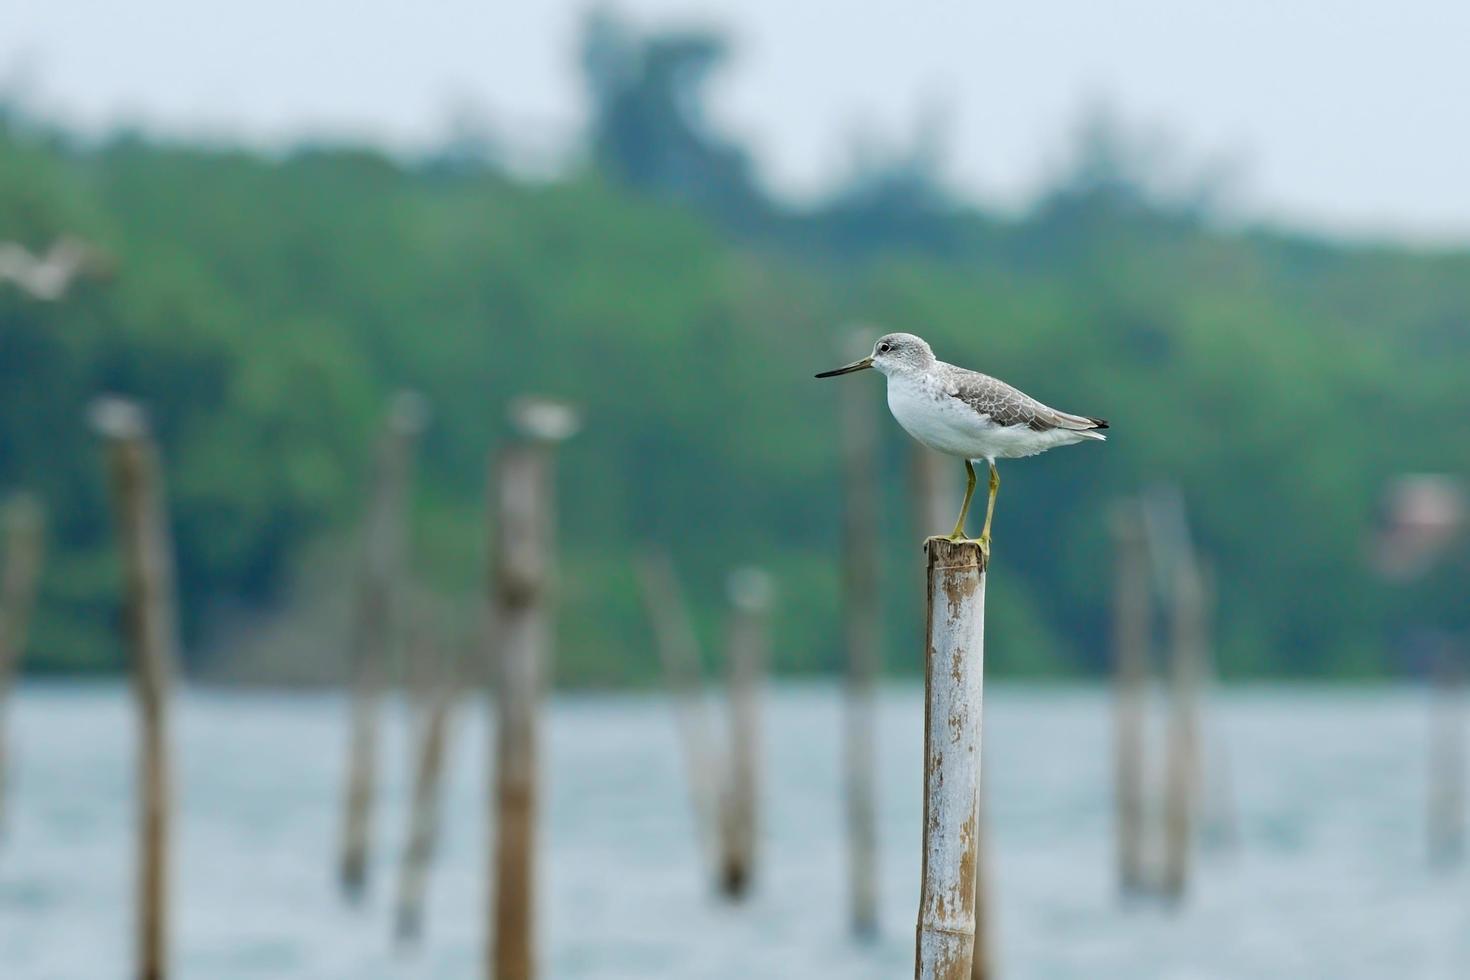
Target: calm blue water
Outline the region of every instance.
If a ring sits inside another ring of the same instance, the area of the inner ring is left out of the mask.
[[[1016,978],[1470,977],[1470,874],[1429,870],[1424,855],[1426,704],[1416,692],[1251,691],[1224,696],[1210,719],[1211,754],[1227,753],[1241,836],[1238,851],[1202,855],[1191,900],[1177,912],[1118,903],[1113,877],[1108,704],[1101,690],[1041,691],[991,685],[985,710],[995,918],[1001,975]],[[669,713],[657,696],[579,696],[554,699],[547,728],[548,805],[541,918],[546,978],[896,978],[910,975],[917,880],[921,695],[916,687],[891,687],[881,705],[884,936],[875,946],[857,947],[846,936],[837,732],[839,703],[832,687],[775,690],[767,703],[766,821],[758,893],[744,908],[714,900],[699,863]],[[180,771],[175,934],[177,976],[200,980],[478,977],[484,915],[484,718],[477,705],[459,717],[446,802],[447,827],[430,894],[426,942],[411,954],[390,942],[391,898],[403,830],[407,719],[392,713],[372,900],[355,911],[338,902],[333,874],[345,708],[335,696],[189,693],[180,700],[177,729]],[[8,826],[0,854],[0,977],[10,980],[105,980],[127,976],[130,951],[132,730],[125,689],[24,688],[11,714],[13,773]]]

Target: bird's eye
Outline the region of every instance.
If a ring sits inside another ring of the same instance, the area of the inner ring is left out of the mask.
[[[892,349],[892,345],[886,342],[880,344],[878,348],[880,352],[884,353],[888,352]]]

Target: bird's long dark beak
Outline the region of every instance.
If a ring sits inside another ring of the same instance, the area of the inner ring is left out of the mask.
[[[870,355],[859,360],[836,369],[816,374],[815,378],[826,378],[833,377],[871,368],[873,364],[873,357]]]

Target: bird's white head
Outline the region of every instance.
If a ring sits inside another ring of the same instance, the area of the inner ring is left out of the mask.
[[[926,371],[935,363],[935,357],[928,343],[914,335],[906,333],[891,333],[881,337],[876,341],[870,354],[862,359],[834,370],[817,374],[818,378],[831,377],[871,368],[887,375]]]
[[[925,371],[935,363],[935,357],[929,344],[918,336],[906,333],[892,333],[879,338],[875,343],[871,356],[873,368],[886,375],[910,371]]]

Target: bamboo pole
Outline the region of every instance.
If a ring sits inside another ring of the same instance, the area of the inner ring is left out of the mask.
[[[706,868],[717,868],[721,760],[714,747],[710,720],[702,690],[697,636],[671,560],[665,552],[639,556],[635,568],[645,606],[653,628],[665,680],[671,692],[693,818]]]
[[[871,394],[860,386],[845,386],[842,393],[845,510],[843,539],[844,549],[843,606],[847,660],[844,723],[844,753],[852,927],[858,938],[873,938],[878,932],[878,847],[875,769],[877,717],[875,687],[880,665],[881,638],[876,441],[876,420]],[[859,355],[871,349],[872,331],[860,328],[851,332],[849,344]]]
[[[495,798],[493,918],[487,950],[487,975],[495,980],[531,980],[535,975],[536,830],[538,791],[538,718],[552,642],[550,608],[554,549],[553,467],[552,444],[571,435],[577,424],[575,412],[567,406],[540,400],[526,400],[512,409],[516,425],[531,441],[509,447],[500,454],[498,469],[498,512],[493,595],[497,641],[496,723],[494,727]]]
[[[439,648],[421,627],[417,641],[418,653],[425,661],[434,664],[433,676],[428,679],[413,790],[409,833],[400,868],[396,923],[396,936],[400,944],[416,943],[422,935],[423,911],[429,871],[436,851],[440,821],[441,787],[452,718],[460,691],[458,664],[448,652]]]
[[[363,553],[349,652],[351,679],[350,739],[339,860],[339,881],[344,897],[353,902],[361,901],[367,889],[378,763],[379,719],[387,670],[398,622],[397,605],[405,535],[404,523],[412,450],[425,421],[426,411],[421,397],[406,392],[395,395],[377,451],[368,514],[364,530]]]
[[[917,529],[921,536],[944,533],[959,508],[960,500],[957,481],[953,479],[954,459],[914,443],[912,450],[912,473]],[[993,946],[994,930],[990,921],[992,904],[989,900],[989,836],[986,822],[985,785],[982,779],[977,790],[976,850],[975,867],[975,937],[970,980],[985,980],[992,975],[996,955]]]
[[[1436,866],[1448,867],[1459,863],[1463,856],[1466,817],[1465,758],[1466,725],[1464,671],[1457,659],[1453,643],[1447,636],[1438,639],[1431,679],[1430,786],[1427,817],[1430,862]]]
[[[1121,891],[1125,897],[1141,893],[1148,885],[1144,863],[1144,716],[1146,704],[1146,673],[1150,628],[1150,592],[1145,532],[1140,509],[1136,500],[1119,501],[1112,519],[1117,563],[1114,600],[1115,736],[1115,787],[1117,850]]]
[[[30,495],[18,494],[9,501],[4,510],[5,549],[3,570],[0,574],[0,832],[5,827],[8,758],[6,713],[11,688],[25,650],[44,547],[44,520],[42,508]]]
[[[138,705],[141,742],[136,976],[141,980],[162,980],[168,973],[168,935],[171,784],[168,729],[169,680],[177,654],[175,592],[172,548],[165,517],[162,483],[157,454],[141,411],[131,403],[110,399],[94,407],[93,422],[108,442],[119,543],[125,575],[126,619],[132,665],[133,686]]]
[[[923,865],[917,932],[915,977],[919,980],[965,980],[971,974],[975,928],[976,868],[983,684],[985,561],[977,542],[933,537],[927,540],[927,594]]]
[[[767,619],[772,589],[768,574],[756,568],[743,568],[732,573],[729,579],[731,609],[727,643],[727,658],[730,724],[730,746],[721,818],[722,839],[721,890],[728,899],[740,900],[748,893],[754,872],[758,834],[760,745],[761,741],[759,703],[767,656]]]
[[[1166,753],[1164,816],[1164,847],[1160,891],[1165,900],[1176,902],[1183,898],[1188,882],[1196,808],[1200,790],[1200,737],[1199,706],[1205,627],[1204,588],[1188,534],[1181,501],[1176,496],[1170,545],[1172,577],[1171,644],[1171,706]]]

